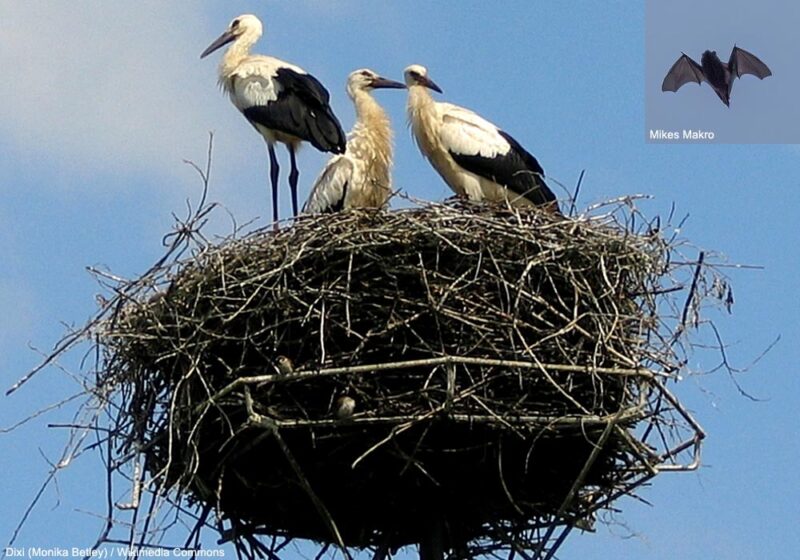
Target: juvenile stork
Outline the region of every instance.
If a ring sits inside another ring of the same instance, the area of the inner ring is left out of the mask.
[[[391,194],[391,182],[390,171],[393,153],[391,124],[387,114],[371,95],[372,90],[382,88],[406,88],[404,84],[384,78],[368,68],[351,72],[347,81],[347,93],[355,105],[356,122],[348,137],[346,153],[330,158],[317,180],[303,209],[304,213],[336,212],[343,209],[356,207],[379,208],[385,206]]]
[[[420,150],[453,191],[473,201],[507,202],[513,206],[541,206],[555,213],[560,213],[555,195],[544,182],[544,172],[537,160],[510,135],[470,110],[451,104],[434,101],[429,91],[443,92],[430,78],[426,68],[416,64],[405,69],[405,82],[408,87],[408,115],[413,134]]]
[[[219,70],[219,83],[234,105],[267,142],[270,161],[270,175],[272,190],[273,218],[277,228],[278,216],[278,188],[279,166],[274,148],[276,141],[285,144],[289,152],[291,168],[289,179],[294,215],[298,212],[297,193],[298,172],[296,164],[296,152],[302,141],[307,141],[320,151],[339,154],[345,151],[346,140],[340,124],[329,105],[329,93],[318,80],[299,67],[272,57],[250,54],[250,49],[263,33],[262,23],[256,16],[247,14],[235,18],[226,30],[201,55],[202,59],[226,44],[232,43],[223,57]]]

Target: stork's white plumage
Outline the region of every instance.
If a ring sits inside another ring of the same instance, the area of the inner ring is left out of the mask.
[[[329,93],[318,80],[299,67],[272,57],[260,55],[250,55],[250,49],[263,33],[261,21],[254,15],[245,14],[234,19],[224,33],[201,54],[201,59],[227,44],[231,43],[222,60],[219,70],[219,83],[234,104],[267,142],[270,160],[270,176],[272,187],[273,216],[277,228],[278,214],[278,185],[279,167],[274,148],[276,141],[285,144],[289,150],[291,169],[289,178],[294,215],[298,214],[297,191],[298,172],[296,164],[296,152],[302,142],[307,141],[320,151],[339,154],[344,152],[346,143],[344,133],[329,105]]]
[[[454,192],[473,201],[507,202],[514,206],[541,206],[559,213],[556,197],[544,181],[544,172],[538,161],[511,136],[474,112],[456,105],[434,101],[429,90],[441,93],[441,89],[430,79],[426,67],[412,64],[405,71],[405,81],[408,88],[408,114],[412,132],[421,151]]]
[[[355,105],[356,123],[348,136],[346,153],[331,158],[317,179],[303,210],[304,213],[314,213],[333,212],[349,208],[380,208],[386,205],[391,194],[391,180],[390,173],[393,154],[391,125],[387,114],[371,95],[372,89],[385,88],[405,88],[404,84],[383,78],[370,69],[361,69],[350,73],[347,83],[347,92]]]

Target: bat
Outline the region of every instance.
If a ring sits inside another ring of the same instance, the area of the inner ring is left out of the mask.
[[[734,46],[727,64],[723,63],[714,51],[706,50],[702,55],[700,65],[684,53],[673,65],[666,75],[662,84],[662,91],[671,91],[676,92],[684,85],[690,82],[701,84],[705,80],[712,88],[726,106],[730,107],[730,97],[734,80],[746,74],[751,74],[763,79],[773,74],[770,70],[759,58],[743,49]]]

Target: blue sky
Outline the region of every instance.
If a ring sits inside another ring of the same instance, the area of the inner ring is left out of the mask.
[[[622,499],[616,525],[600,527],[595,535],[572,535],[561,550],[560,558],[613,556],[620,559],[782,558],[800,546],[795,526],[800,516],[800,442],[794,426],[800,388],[798,338],[800,238],[796,218],[800,205],[800,150],[794,145],[651,145],[644,142],[645,92],[652,83],[646,45],[644,6],[632,2],[432,1],[300,0],[173,3],[88,0],[80,3],[32,0],[0,3],[0,174],[0,381],[5,388],[32,366],[69,326],[81,325],[94,311],[98,287],[84,268],[98,265],[125,277],[141,273],[162,254],[161,238],[172,226],[171,212],[184,213],[186,199],[197,200],[201,185],[183,158],[203,163],[209,130],[216,134],[210,198],[223,204],[241,223],[269,215],[267,159],[263,143],[215,86],[218,55],[199,61],[199,54],[237,14],[251,12],[264,19],[266,32],[256,50],[296,63],[317,76],[331,91],[333,108],[348,129],[354,116],[343,87],[351,70],[366,66],[397,80],[409,63],[424,63],[445,94],[440,98],[472,108],[507,130],[536,155],[550,177],[570,186],[586,168],[581,204],[638,192],[654,197],[642,205],[649,214],[667,213],[672,204],[690,217],[681,232],[696,245],[724,253],[731,262],[762,266],[763,270],[730,271],[736,298],[733,316],[715,316],[734,365],[746,366],[780,335],[776,347],[738,381],[762,403],[743,399],[725,373],[690,376],[675,389],[709,433],[702,468],[693,474],[664,474],[639,494],[654,506]],[[103,512],[102,466],[97,454],[86,454],[64,471],[30,518],[17,543],[22,546],[86,546],[93,543],[102,523],[91,514]],[[0,436],[0,497],[4,506],[0,534],[5,542],[63,446],[65,434],[38,420]],[[402,91],[378,92],[397,129],[395,185],[413,196],[440,200],[451,193],[418,153],[406,128]],[[670,45],[664,71],[682,50],[696,54],[707,47],[726,51],[736,40],[776,65],[773,79],[736,84],[734,108],[749,104],[749,88],[782,96],[777,68],[785,66],[785,25],[743,38],[719,35],[709,42]],[[72,377],[53,367],[0,404],[0,426],[7,427],[34,410],[79,390]],[[307,148],[299,155],[301,195],[305,194],[326,158]],[[757,6],[780,22],[798,17],[789,2],[765,1]],[[662,96],[670,101],[697,96],[716,110],[725,108],[708,89]],[[713,367],[717,356],[699,353],[690,367],[699,371]],[[46,418],[50,423],[71,421],[71,408]],[[62,366],[74,372],[82,356],[70,356]],[[289,214],[287,190],[283,189],[281,214]],[[230,226],[222,220],[213,226],[224,233]],[[785,118],[796,129],[795,114]]]

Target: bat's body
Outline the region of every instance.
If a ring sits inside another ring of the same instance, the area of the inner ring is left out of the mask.
[[[704,81],[708,83],[726,106],[730,106],[730,96],[734,80],[745,74],[752,74],[762,79],[772,75],[770,69],[756,56],[744,50],[734,46],[727,64],[723,63],[714,51],[704,51],[700,65],[684,53],[669,70],[662,84],[662,91],[676,91],[686,83],[693,82],[700,84]]]

